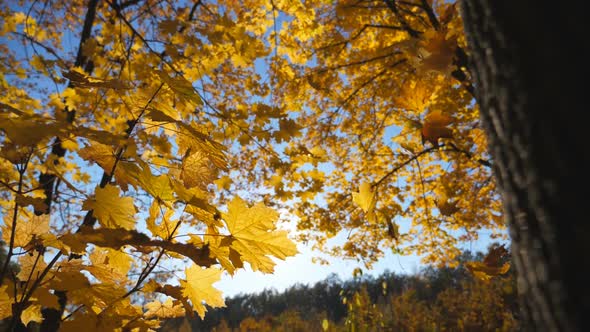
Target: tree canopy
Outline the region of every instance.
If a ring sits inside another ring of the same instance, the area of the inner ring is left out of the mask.
[[[196,312],[202,318],[208,308],[225,305],[221,293],[212,286],[224,270],[231,274],[248,264],[252,269],[271,274],[276,261],[298,253],[295,245],[277,225],[280,209],[297,218],[298,239],[337,256],[360,259],[369,266],[388,250],[401,254],[421,254],[427,263],[456,265],[460,242],[488,235],[504,236],[501,203],[492,173],[469,72],[462,21],[456,4],[443,1],[344,0],[340,1],[199,1],[187,2],[94,0],[54,2],[38,1],[0,4],[0,49],[0,186],[3,241],[7,244],[7,257],[0,271],[0,319],[9,319],[12,327],[22,328],[30,322],[45,324],[45,329],[104,331],[154,329],[162,319]],[[470,267],[486,276],[504,273],[508,266],[499,264],[500,251],[491,260]],[[342,233],[347,234],[344,244],[332,247],[328,240]],[[16,257],[21,268],[18,274],[10,273],[9,262]]]
[[[300,239],[313,241],[320,248],[341,256],[361,259],[369,264],[383,255],[383,250],[393,248],[399,253],[423,255],[425,262],[454,264],[460,241],[476,240],[485,229],[500,237],[504,228],[499,197],[492,174],[492,162],[486,151],[486,139],[479,123],[478,107],[473,97],[461,18],[456,3],[440,1],[355,1],[312,2],[301,8],[275,3],[277,8],[296,18],[283,24],[279,34],[275,60],[271,64],[276,82],[275,93],[278,107],[292,111],[291,118],[280,123],[282,131],[291,132],[290,139],[278,155],[268,157],[266,183],[274,188],[275,197],[285,199],[299,219],[298,228],[306,231]],[[340,232],[347,232],[346,242],[342,246],[326,247],[326,240]],[[264,159],[264,151],[260,150],[258,160]]]

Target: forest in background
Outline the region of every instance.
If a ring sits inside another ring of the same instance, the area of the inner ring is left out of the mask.
[[[483,261],[484,253],[464,251],[459,259],[461,263],[458,267],[425,267],[416,272],[400,274],[387,271],[377,276],[365,275],[360,271],[352,279],[342,280],[334,274],[314,284],[296,284],[280,292],[271,288],[254,294],[245,293],[226,298],[224,308],[212,308],[202,321],[198,316],[192,319],[178,318],[163,322],[160,332],[184,330],[199,331],[233,332],[238,331],[315,331],[516,331],[521,329],[518,314],[518,304],[514,272],[487,280],[475,279],[464,265],[472,261]]]

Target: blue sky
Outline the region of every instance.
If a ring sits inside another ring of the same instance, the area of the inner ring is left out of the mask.
[[[372,270],[367,270],[361,262],[322,255],[308,246],[298,243],[299,254],[293,257],[289,257],[284,261],[276,260],[275,274],[265,274],[253,271],[247,267],[237,271],[233,277],[226,273],[222,275],[221,281],[213,285],[223,292],[225,296],[231,296],[241,293],[257,293],[265,289],[273,288],[280,291],[298,283],[305,284],[311,284],[324,279],[333,273],[338,275],[341,280],[351,279],[354,268],[361,268],[364,275],[370,274],[376,276],[387,270],[401,274],[413,274],[418,272],[424,265],[420,263],[420,258],[416,256],[402,256],[393,253],[389,250],[384,250],[385,256],[372,266]],[[480,240],[465,244],[461,247],[466,250],[479,251],[484,251],[491,242],[483,237]],[[321,265],[312,262],[312,257],[320,256],[329,260],[330,265]]]
[[[257,293],[265,289],[273,288],[279,291],[298,283],[305,284],[311,284],[324,279],[333,273],[337,274],[341,280],[352,278],[353,270],[358,267],[363,268],[363,273],[377,275],[387,270],[399,273],[414,273],[419,267],[419,260],[415,257],[387,254],[385,258],[376,264],[372,271],[365,270],[362,264],[354,261],[334,258],[329,258],[331,265],[323,265],[312,263],[312,257],[317,256],[318,252],[314,252],[308,247],[298,244],[299,254],[294,257],[290,257],[283,261],[278,261],[273,274],[266,275],[259,272],[253,272],[249,269],[239,270],[234,277],[224,274],[221,281],[214,286],[222,291],[226,297],[242,293]]]

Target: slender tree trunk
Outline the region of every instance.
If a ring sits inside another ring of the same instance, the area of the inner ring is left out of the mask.
[[[590,276],[585,272],[590,266],[590,227],[588,190],[590,165],[590,154],[586,135],[590,134],[590,121],[584,119],[588,108],[588,35],[590,18],[580,4],[538,1],[466,0],[462,2],[462,11],[469,47],[473,75],[476,86],[482,121],[488,136],[489,151],[493,156],[497,180],[502,190],[506,220],[509,225],[514,262],[518,276],[518,286],[522,301],[523,323],[534,331],[582,331],[588,329],[590,317]]]

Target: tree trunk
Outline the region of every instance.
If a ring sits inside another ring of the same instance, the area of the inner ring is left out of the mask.
[[[583,331],[589,324],[584,320],[590,313],[590,287],[585,269],[590,267],[590,223],[585,189],[588,188],[589,150],[585,135],[590,133],[590,122],[584,120],[587,98],[588,34],[590,20],[580,4],[537,1],[477,0],[464,0],[462,4],[462,13],[469,46],[472,73],[476,87],[482,122],[488,136],[489,150],[494,160],[496,178],[503,195],[505,216],[510,230],[513,258],[518,276],[518,286],[522,301],[524,326],[537,331]]]

